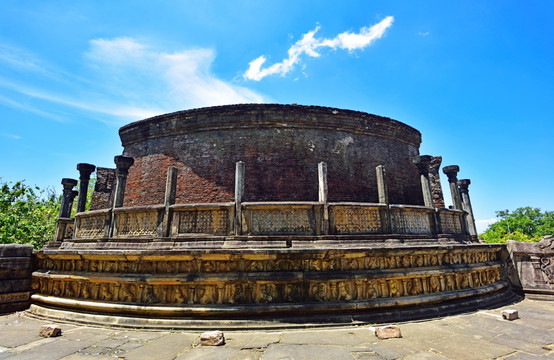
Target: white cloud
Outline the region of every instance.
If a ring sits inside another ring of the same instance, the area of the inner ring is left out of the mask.
[[[490,225],[498,221],[498,218],[492,218],[490,219],[476,219],[475,221],[478,234],[483,233],[488,227]]]
[[[117,38],[112,40],[100,39],[92,40],[90,50],[86,55],[92,66],[102,69],[104,77],[111,79],[110,91],[122,94],[130,100],[144,104],[155,104],[167,111],[196,107],[251,102],[263,102],[263,96],[249,89],[221,80],[211,73],[211,66],[215,58],[215,52],[210,49],[192,49],[171,53],[158,50],[131,38]]]
[[[221,79],[210,71],[216,53],[211,49],[192,49],[173,52],[168,52],[132,38],[123,37],[112,39],[95,39],[90,41],[90,47],[84,57],[90,73],[80,76],[55,69],[47,65],[31,54],[23,50],[0,44],[0,66],[16,70],[28,76],[0,76],[0,87],[13,92],[16,96],[8,95],[7,91],[0,98],[0,104],[60,121],[64,121],[64,117],[45,111],[46,105],[36,100],[58,104],[70,109],[88,112],[91,117],[107,123],[120,123],[145,118],[172,111],[197,107],[239,103],[264,102],[264,97],[252,90]],[[24,101],[15,100],[23,95]]]
[[[0,136],[13,139],[17,140],[21,139],[21,136],[8,133],[2,132],[0,132]]]
[[[249,69],[242,75],[246,79],[258,81],[269,75],[278,74],[284,76],[293,69],[293,67],[301,61],[300,56],[305,54],[311,57],[319,57],[318,49],[325,48],[335,49],[339,48],[351,51],[358,49],[363,49],[368,46],[373,42],[383,36],[387,28],[391,26],[394,20],[393,16],[388,16],[380,22],[370,27],[362,27],[358,33],[344,32],[331,39],[314,38],[320,27],[318,26],[313,30],[307,33],[288,50],[288,58],[283,59],[283,61],[262,69],[262,67],[268,59],[263,55],[255,59],[249,63]]]
[[[428,31],[426,32],[418,32],[419,37],[420,36],[423,36],[424,37],[429,35],[431,33]]]

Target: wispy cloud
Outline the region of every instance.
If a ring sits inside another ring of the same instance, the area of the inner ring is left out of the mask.
[[[0,136],[3,137],[9,138],[17,140],[21,139],[21,136],[8,133],[2,132],[0,132]]]
[[[431,33],[428,31],[426,32],[418,32],[418,35],[421,36],[425,37],[429,35]]]
[[[215,57],[215,52],[211,49],[192,49],[174,52],[168,52],[132,38],[122,37],[111,39],[95,39],[90,41],[89,49],[84,56],[88,71],[86,79],[72,75],[47,65],[37,57],[21,49],[0,44],[0,66],[16,70],[25,76],[14,77],[5,72],[0,78],[0,88],[8,89],[0,97],[0,104],[60,121],[64,121],[64,117],[52,114],[45,110],[44,102],[54,103],[77,111],[89,113],[89,117],[109,123],[120,123],[144,118],[167,112],[194,107],[250,102],[264,102],[264,96],[247,88],[219,78],[210,71]]]
[[[184,108],[250,102],[263,102],[263,96],[247,88],[217,78],[211,71],[211,66],[215,58],[215,52],[211,49],[191,49],[172,53],[159,50],[132,38],[118,38],[114,39],[97,39],[90,42],[91,47],[86,56],[91,62],[91,66],[100,66],[106,76],[112,79],[111,85],[113,90],[119,92],[125,91],[125,96],[131,99],[141,100],[142,103],[156,103],[167,109],[175,110]]]
[[[26,112],[31,113],[54,120],[60,122],[67,122],[64,118],[58,115],[45,111],[39,109],[29,104],[24,104],[20,102],[2,95],[0,95],[0,104],[19,110]],[[14,85],[6,81],[0,77],[0,86],[8,87],[17,90],[17,86],[14,87]]]
[[[336,49],[338,48],[350,51],[358,49],[363,49],[376,40],[382,37],[387,29],[391,26],[394,20],[393,16],[389,16],[378,23],[370,27],[362,27],[358,33],[344,32],[331,39],[319,38],[315,38],[315,35],[320,28],[319,26],[305,34],[288,50],[288,57],[277,63],[263,69],[262,68],[267,59],[262,55],[249,63],[249,69],[242,75],[246,79],[258,81],[269,75],[279,74],[283,76],[290,72],[301,60],[301,55],[305,54],[311,57],[320,57],[319,49],[324,48]]]

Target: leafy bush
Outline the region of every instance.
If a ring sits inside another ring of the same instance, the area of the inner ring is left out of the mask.
[[[525,207],[521,207],[510,213],[508,210],[504,211],[497,211],[497,216],[501,220],[490,225],[486,231],[480,235],[487,243],[504,243],[509,239],[525,242],[538,242],[543,236],[554,234],[554,211],[546,211],[542,212],[539,208]]]
[[[42,190],[38,187],[33,187],[27,186],[22,180],[14,184],[7,182],[2,182],[0,177],[0,243],[21,243],[32,244],[36,249],[41,248],[47,241],[53,241],[54,238],[60,203],[60,197],[56,195],[53,190]]]

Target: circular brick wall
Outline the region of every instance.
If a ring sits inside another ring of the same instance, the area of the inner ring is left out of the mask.
[[[386,170],[390,203],[422,205],[423,201],[418,171],[410,159],[419,154],[421,135],[416,129],[394,120],[362,112],[315,106],[260,104],[243,104],[187,110],[158,116],[126,125],[119,130],[125,156],[133,157],[135,162],[129,171],[124,206],[163,204],[167,171],[168,166],[179,167],[176,203],[221,202],[234,201],[234,185],[235,163],[242,160],[245,164],[245,188],[244,201],[317,201],[317,162],[327,162],[329,201],[378,202],[375,166],[383,164]]]

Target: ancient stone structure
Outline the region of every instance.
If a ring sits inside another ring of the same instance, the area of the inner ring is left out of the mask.
[[[61,216],[73,230],[60,232],[54,241],[37,254],[32,313],[57,318],[137,326],[194,327],[194,323],[207,318],[213,324],[233,326],[236,322],[269,319],[290,325],[308,321],[371,321],[383,316],[387,320],[429,316],[498,303],[512,298],[500,245],[478,244],[467,219],[472,210],[465,179],[460,181],[463,197],[458,187],[457,166],[445,167],[456,208],[436,207],[443,200],[436,157],[419,155],[420,132],[398,121],[364,113],[331,108],[288,105],[236,105],[184,111],[143,120],[120,128],[124,156],[115,156],[116,170],[97,168],[98,178],[91,211],[77,213],[74,220]],[[89,164],[77,166],[80,170],[93,168]]]
[[[19,244],[0,244],[0,314],[15,311],[25,310],[29,307],[31,292],[31,276],[32,246]]]
[[[527,297],[534,299],[543,299],[554,300],[554,236],[545,236],[539,243],[525,243],[508,240],[508,249],[513,260],[514,268],[510,269],[515,272],[513,277],[519,281],[519,288],[524,292]]]

